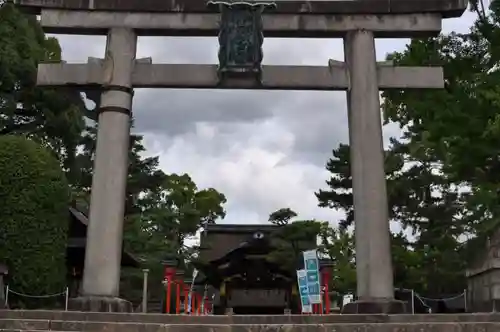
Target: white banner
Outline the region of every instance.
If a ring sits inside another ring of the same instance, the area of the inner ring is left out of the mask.
[[[198,270],[194,268],[192,276],[192,281],[190,286],[190,290],[188,296],[188,313],[191,313],[193,308],[192,307],[192,295],[194,287],[195,280],[198,274]]]

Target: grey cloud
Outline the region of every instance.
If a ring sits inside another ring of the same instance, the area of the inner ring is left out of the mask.
[[[212,186],[224,192],[228,198],[228,217],[226,221],[247,223],[264,222],[272,210],[288,205],[299,212],[300,217],[339,220],[339,212],[317,208],[317,203],[312,193],[323,185],[327,177],[323,166],[331,154],[331,150],[340,142],[347,142],[348,135],[345,92],[239,91],[138,90],[134,100],[135,132],[144,133],[148,155],[160,155],[161,168],[168,172],[186,172],[192,175],[196,183],[203,187]],[[264,63],[287,65],[326,65],[329,58],[343,60],[343,47],[341,39],[266,39],[264,43]],[[140,37],[138,47],[137,57],[152,57],[155,63],[217,63],[217,38],[174,38]],[[104,57],[105,37],[73,36],[58,36],[62,46],[64,59],[70,62],[85,62],[89,56]],[[386,54],[402,48],[407,40],[377,40],[377,59],[382,60]],[[468,27],[471,20],[470,13],[465,20],[447,20],[444,25],[447,30],[459,27]],[[385,131],[385,138],[399,133],[397,126],[389,126]]]
[[[137,93],[134,102],[134,113],[136,120],[136,128],[141,131],[150,131],[170,136],[181,135],[193,130],[196,122],[226,123],[251,122],[272,116],[273,109],[285,106],[286,96],[285,92],[257,91],[200,90],[144,90]]]
[[[215,90],[137,90],[134,100],[135,131],[143,133],[147,132],[164,135],[167,143],[173,138],[195,132],[197,123],[211,123],[220,131],[231,132],[241,130],[239,124],[252,123],[256,124],[267,119],[275,117],[295,138],[293,150],[289,156],[290,160],[300,160],[320,166],[324,165],[332,150],[338,143],[347,141],[348,133],[344,92],[267,91]],[[156,63],[217,63],[217,38],[139,37],[137,57],[151,56]],[[264,44],[264,64],[285,64],[324,65],[328,58],[343,59],[342,40],[308,39],[303,40],[285,39],[267,39]],[[64,58],[71,62],[85,62],[88,56],[104,56],[105,37],[73,36],[61,36],[60,41],[63,46]],[[228,141],[213,141],[207,149],[214,153],[227,148]],[[379,59],[392,48],[388,40],[378,42]]]
[[[331,150],[341,142],[346,142],[348,138],[347,113],[345,105],[345,92],[297,92],[290,104],[290,108],[285,110],[278,110],[277,115],[282,122],[295,136],[295,140],[294,149],[290,158],[300,160],[322,166],[330,155]]]
[[[204,64],[211,64],[217,62],[218,43],[217,38],[207,37],[138,37],[137,57],[152,57],[153,63],[176,63],[187,64],[191,63]]]
[[[62,53],[63,59],[71,63],[82,63],[86,62],[88,57],[98,57],[103,58],[105,53],[105,48],[106,40],[105,36],[91,36],[69,35],[53,35],[57,37],[62,48]]]

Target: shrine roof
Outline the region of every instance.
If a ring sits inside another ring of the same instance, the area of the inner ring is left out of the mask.
[[[86,237],[87,228],[89,223],[86,208],[82,206],[77,206],[75,202],[72,206],[69,207],[70,220],[67,243],[67,259],[77,265],[83,265],[85,249],[87,244]],[[122,251],[122,260],[121,262],[122,266],[133,267],[139,267],[141,263],[141,260],[128,251],[124,249]]]
[[[252,233],[260,231],[264,231],[271,232],[277,230],[280,226],[268,223],[269,224],[210,224],[206,225],[205,230],[210,233]]]
[[[242,272],[248,270],[248,261],[257,260],[261,262],[262,273],[269,273],[278,274],[292,278],[293,276],[288,272],[281,269],[279,265],[266,259],[266,255],[273,249],[267,237],[261,239],[250,239],[239,246],[231,250],[221,257],[210,262],[197,262],[193,264],[202,272],[195,282],[200,284],[207,283],[213,285],[217,285],[225,278]]]
[[[319,1],[276,0],[276,8],[265,11],[269,13],[296,14],[340,15],[345,14],[400,14],[423,13],[438,13],[445,17],[459,17],[467,8],[469,0],[355,0]],[[156,12],[203,13],[218,12],[217,6],[207,6],[205,0],[80,0],[15,0],[16,4],[27,9],[32,13],[40,13],[40,8],[62,8],[72,10],[100,10]]]
[[[238,247],[231,250],[225,255],[215,260],[211,261],[211,265],[216,266],[228,263],[234,261],[239,261],[244,257],[248,255],[266,255],[270,253],[273,248],[272,248],[268,238],[262,239],[252,239],[248,241],[244,242]]]

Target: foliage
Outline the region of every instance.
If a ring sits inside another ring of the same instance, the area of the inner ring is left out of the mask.
[[[498,151],[498,143],[500,139],[500,92],[499,88],[500,76],[499,66],[500,54],[500,7],[498,1],[492,1],[488,11],[482,1],[472,1],[472,7],[479,16],[470,32],[466,34],[452,34],[436,38],[414,41],[403,52],[390,55],[396,62],[405,65],[442,65],[444,69],[446,88],[442,90],[420,92],[412,91],[389,91],[384,93],[385,100],[383,108],[387,120],[398,121],[405,130],[404,139],[408,141],[408,149],[433,162],[444,176],[457,187],[462,188],[457,205],[462,204],[463,210],[457,223],[463,228],[464,234],[476,236],[476,241],[469,241],[466,253],[470,260],[483,249],[487,238],[499,230],[500,224],[500,193],[498,189],[500,185],[500,161]]]
[[[392,140],[390,148],[386,155],[386,176],[390,217],[393,222],[397,222],[406,233],[393,234],[393,254],[396,284],[408,288],[414,288],[423,293],[434,294],[460,292],[465,286],[464,271],[466,267],[464,257],[478,251],[477,243],[484,247],[486,238],[497,232],[500,225],[500,190],[500,160],[498,156],[498,143],[500,139],[500,121],[498,109],[500,102],[499,84],[500,80],[499,62],[500,58],[500,7],[498,2],[492,2],[489,10],[485,9],[483,1],[472,1],[472,7],[479,16],[469,33],[442,35],[436,38],[413,40],[405,51],[392,54],[388,57],[397,64],[417,66],[439,65],[443,67],[445,78],[445,90],[391,90],[383,92],[383,107],[385,122],[398,122],[403,130],[403,136],[398,140]],[[347,227],[354,221],[348,146],[344,145],[335,150],[326,168],[332,173],[327,190],[320,190],[317,194],[320,206],[342,209],[347,214],[340,226]],[[475,242],[462,243],[464,236],[476,236]]]
[[[57,293],[63,291],[66,285],[66,263],[65,258],[68,221],[68,184],[57,160],[52,156],[48,150],[25,138],[18,136],[5,135],[0,137],[0,201],[2,205],[0,212],[0,257],[4,258],[13,276],[10,286],[16,291],[33,295],[43,295]]]
[[[23,134],[52,149],[63,164],[66,172],[72,167],[73,159],[81,132],[84,126],[83,114],[85,107],[78,91],[72,90],[62,92],[51,89],[36,87],[37,67],[38,63],[43,61],[54,62],[61,62],[61,50],[57,40],[52,37],[46,37],[35,16],[29,16],[21,13],[9,2],[0,7],[0,73],[0,135],[11,134]]]
[[[151,290],[156,298],[163,293],[163,287],[161,283],[163,276],[163,269],[161,263],[167,256],[173,256],[179,259],[180,265],[189,275],[189,267],[185,265],[186,260],[192,260],[199,250],[196,246],[188,246],[184,241],[197,233],[200,228],[207,223],[214,223],[217,219],[225,216],[223,205],[226,201],[225,196],[212,188],[199,190],[196,185],[187,174],[179,175],[178,174],[165,175],[164,181],[154,190],[144,191],[142,196],[137,205],[141,212],[128,215],[125,229],[124,238],[126,247],[133,252],[140,255],[145,260],[144,266],[150,269]],[[140,284],[141,275],[135,275],[136,284]],[[135,278],[131,272],[129,279]]]
[[[129,145],[129,165],[127,182],[126,203],[125,215],[127,216],[141,212],[141,193],[154,191],[158,189],[165,180],[166,176],[163,171],[159,170],[159,157],[147,157],[145,158],[140,155],[146,151],[142,142],[143,137],[139,135],[131,135]],[[73,185],[75,190],[75,194],[79,194],[79,197],[89,202],[92,182],[93,168],[93,164],[96,148],[98,124],[92,124],[87,126],[80,141],[80,149],[75,158],[75,168]]]
[[[412,239],[408,240],[404,233],[392,234],[392,245],[395,285],[404,288],[413,288],[424,294],[452,293],[464,289],[464,264],[461,258],[461,245],[457,239],[465,231],[459,217],[463,209],[457,188],[444,176],[435,170],[434,165],[424,157],[410,150],[407,145],[393,140],[390,150],[386,152],[385,165],[390,219],[398,223],[402,229],[412,232]],[[353,212],[352,183],[350,176],[350,164],[349,145],[340,145],[333,153],[333,158],[328,161],[327,168],[333,175],[327,182],[329,189],[320,191],[316,194],[320,205],[343,209],[347,216],[341,223],[339,229],[329,230],[323,236],[323,242],[327,244],[327,253],[336,261],[338,275],[345,279],[336,282],[343,289],[353,285],[354,267],[353,257],[347,250],[346,242],[355,240],[347,233],[347,228],[352,225],[354,218]],[[354,244],[350,248],[354,251]],[[338,257],[346,254],[344,258]]]
[[[313,220],[298,220],[288,223],[293,216],[297,216],[296,212],[288,208],[282,208],[270,214],[269,221],[276,221],[281,227],[271,235],[271,244],[274,249],[266,258],[270,261],[280,265],[283,269],[294,272],[302,261],[302,252],[307,250],[316,249],[318,236],[324,223]]]
[[[165,245],[171,246],[168,252],[175,252],[180,257],[186,258],[191,256],[190,248],[185,246],[185,240],[191,236],[194,236],[200,228],[209,223],[215,223],[216,220],[225,216],[223,205],[226,201],[225,196],[212,188],[198,190],[197,186],[187,174],[180,175],[174,174],[166,176],[165,180],[158,190],[144,194],[143,205],[146,212],[142,215],[148,225],[144,225],[145,231],[157,240],[151,241],[150,245],[156,244],[165,251]]]
[[[327,190],[321,189],[315,194],[319,202],[319,207],[326,207],[340,210],[345,212],[346,217],[340,221],[340,228],[346,228],[353,225],[354,217],[354,210],[352,192],[352,179],[350,167],[350,149],[349,145],[343,144],[339,144],[338,148],[333,151],[333,158],[329,159],[326,165],[326,169],[331,173],[331,177],[326,182],[329,189]],[[403,166],[403,160],[399,155],[386,151],[385,164],[386,179],[389,183],[393,180],[394,176]],[[393,198],[400,198],[391,196],[391,192],[389,190],[388,195],[389,204],[392,206]]]
[[[22,14],[10,3],[2,3],[0,9],[0,83],[0,135],[12,134],[25,136],[49,148],[62,164],[71,188],[71,199],[84,206],[89,206],[98,125],[91,121],[96,119],[85,106],[80,94],[76,89],[58,90],[36,87],[37,65],[41,62],[61,62],[61,49],[55,38],[45,36],[35,16]],[[162,274],[161,260],[167,255],[173,253],[187,259],[196,254],[197,248],[185,246],[184,240],[193,235],[206,223],[211,223],[225,216],[223,205],[227,199],[213,188],[200,190],[187,175],[167,175],[159,169],[159,157],[142,157],[145,150],[141,135],[130,135],[129,171],[127,183],[124,236],[124,247],[145,261],[145,266],[151,268],[150,279],[152,283],[160,285]],[[125,294],[133,294],[131,288],[139,284],[143,274],[125,270],[124,275]]]
[[[355,291],[356,287],[355,245],[355,240],[353,234],[349,232],[344,228],[335,228],[325,225],[321,230],[320,235],[322,246],[322,253],[333,262],[333,273],[331,283],[331,289],[333,289],[337,292],[343,294]]]
[[[159,157],[142,157],[146,150],[142,142],[143,138],[139,135],[131,135],[129,146],[129,163],[127,183],[124,234],[124,247],[135,255],[142,259],[144,267],[150,270],[149,276],[151,293],[158,298],[163,292],[161,282],[163,275],[162,261],[168,256],[176,255],[182,264],[197,254],[197,246],[185,246],[185,240],[196,234],[205,223],[214,223],[217,219],[225,216],[223,205],[226,201],[225,196],[212,188],[199,190],[188,174],[180,175],[175,174],[167,175],[159,168]],[[93,166],[96,145],[98,124],[89,124],[82,136],[80,150],[76,157],[75,164],[79,167],[74,174],[73,192],[75,198],[89,203],[92,182]],[[142,284],[142,273],[130,270],[123,270],[121,292],[125,298],[141,298],[137,286]]]
[[[282,208],[270,214],[269,219],[271,223],[279,226],[283,226],[288,224],[291,219],[297,216],[296,212],[293,211],[289,208]]]

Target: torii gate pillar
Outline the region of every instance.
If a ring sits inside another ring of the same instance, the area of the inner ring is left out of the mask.
[[[98,131],[92,185],[89,225],[87,231],[88,244],[86,248],[83,281],[82,296],[71,300],[70,309],[81,311],[128,312],[133,310],[131,303],[119,298],[119,290],[126,184],[128,169],[132,100],[132,75],[135,64],[137,37],[133,29],[121,28],[113,28],[108,31],[105,57],[103,65],[103,74],[105,82],[102,86],[102,92],[98,108]]]
[[[377,71],[375,45],[373,32],[364,30],[349,31],[344,39],[345,57],[349,72],[349,86],[347,94],[351,169],[353,188],[356,252],[357,290],[357,300],[344,306],[343,313],[400,313],[405,312],[405,303],[394,299],[392,259],[390,244],[390,237],[386,183],[384,167],[384,153]]]

